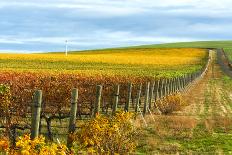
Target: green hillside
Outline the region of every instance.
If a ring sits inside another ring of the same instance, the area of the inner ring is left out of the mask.
[[[173,43],[157,44],[149,45],[135,46],[132,48],[187,48],[185,47],[194,48],[232,48],[232,41],[198,41],[194,42],[183,42]]]

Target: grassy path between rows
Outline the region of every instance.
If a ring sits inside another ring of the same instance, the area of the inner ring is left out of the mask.
[[[232,79],[224,75],[221,70],[219,65],[216,62],[216,52],[212,55],[214,59],[209,68],[206,75],[196,84],[190,88],[190,90],[183,94],[183,99],[188,105],[181,110],[170,115],[155,115],[154,120],[148,117],[146,119],[148,123],[148,127],[144,127],[141,133],[139,141],[139,146],[137,150],[137,154],[209,154],[232,154],[232,83]]]

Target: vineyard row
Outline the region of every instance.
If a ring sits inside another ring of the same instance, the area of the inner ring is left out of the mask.
[[[108,88],[102,85],[97,85],[95,91],[94,99],[91,97],[91,104],[88,105],[83,102],[79,101],[78,93],[79,89],[78,88],[72,89],[71,98],[71,111],[70,109],[70,105],[62,109],[62,105],[60,108],[64,111],[55,112],[51,110],[56,106],[54,102],[54,105],[44,102],[43,97],[43,92],[40,90],[36,90],[34,94],[30,106],[26,105],[26,110],[21,107],[22,109],[21,113],[10,107],[9,108],[11,123],[7,123],[7,116],[4,116],[4,113],[0,116],[3,121],[1,128],[9,128],[10,133],[12,142],[16,140],[17,134],[16,130],[18,129],[22,130],[29,129],[31,130],[31,137],[33,138],[37,137],[40,132],[41,134],[41,126],[42,128],[41,120],[44,119],[46,123],[47,133],[49,139],[52,140],[51,120],[56,119],[61,120],[67,118],[69,118],[68,134],[73,133],[76,128],[76,120],[78,116],[79,120],[84,114],[90,118],[95,117],[99,114],[114,115],[114,113],[120,109],[122,109],[127,112],[132,111],[136,113],[139,113],[144,116],[149,112],[150,113],[154,112],[155,110],[161,113],[167,113],[170,108],[168,104],[164,104],[162,101],[171,96],[174,96],[179,93],[186,90],[189,86],[193,84],[203,77],[207,70],[211,60],[210,55],[206,66],[200,71],[180,77],[169,79],[161,79],[150,82],[146,82],[145,84],[134,85],[130,83],[126,86],[116,85],[112,88],[107,90],[109,96],[104,96],[104,89]],[[68,139],[68,145],[73,142]],[[28,118],[31,119],[31,123],[28,123]],[[83,104],[88,107],[83,108]]]

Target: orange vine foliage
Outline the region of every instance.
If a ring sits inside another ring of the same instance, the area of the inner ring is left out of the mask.
[[[91,151],[95,153],[102,154],[126,154],[135,150],[136,146],[136,140],[135,140],[138,134],[137,130],[135,128],[132,123],[131,118],[132,120],[132,113],[126,112],[117,112],[115,116],[111,117],[107,117],[102,115],[97,115],[97,117],[84,124],[81,126],[81,130],[76,134],[77,136],[77,141],[81,147],[81,149],[87,150],[89,152]]]
[[[17,115],[24,117],[30,111],[30,107],[32,102],[32,96],[36,89],[42,90],[43,94],[43,111],[47,113],[51,113],[55,114],[62,113],[69,113],[70,108],[71,90],[74,88],[78,88],[79,95],[78,104],[81,106],[77,109],[87,109],[87,113],[91,108],[95,100],[96,94],[96,85],[100,84],[103,85],[103,89],[102,96],[105,103],[111,104],[113,96],[114,88],[116,84],[120,84],[120,97],[122,105],[126,99],[128,86],[128,80],[135,84],[148,80],[146,79],[142,79],[119,77],[85,77],[80,75],[70,74],[42,74],[26,72],[25,73],[13,72],[5,72],[0,75],[0,83],[9,85],[12,97],[11,103],[13,103],[11,108],[15,111]],[[136,92],[136,88],[134,86],[134,94],[134,96]]]

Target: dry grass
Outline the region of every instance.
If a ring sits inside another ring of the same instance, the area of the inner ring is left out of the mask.
[[[178,111],[168,115],[154,115],[155,121],[150,117],[146,116],[148,127],[144,127],[142,142],[140,144],[140,148],[141,152],[147,152],[144,154],[231,154],[232,150],[232,117],[231,86],[231,79],[223,76],[222,72],[216,62],[214,60],[214,69],[211,65],[205,77],[196,84],[191,87],[190,90],[182,94],[183,100],[189,105]]]
[[[183,100],[180,94],[172,94],[174,95],[170,95],[159,100],[158,100],[156,104],[161,112],[163,114],[168,115],[166,114],[171,114],[172,112],[181,110],[185,104],[185,102],[183,102]]]

